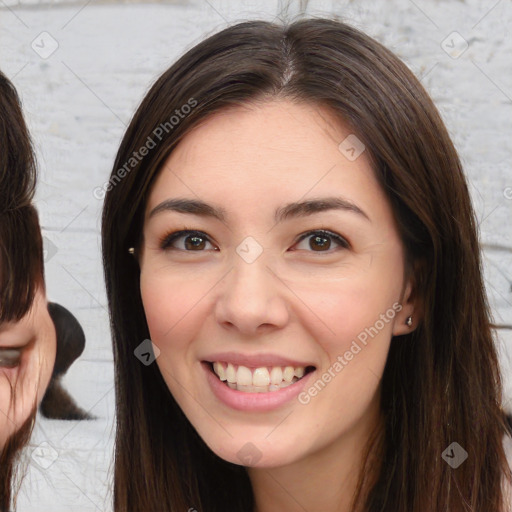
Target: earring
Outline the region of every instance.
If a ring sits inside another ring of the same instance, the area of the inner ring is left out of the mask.
[[[410,317],[407,317],[406,322],[405,322],[408,327],[411,327],[412,325],[412,316],[408,316]]]
[[[135,251],[136,250],[132,247],[130,247],[129,249],[128,247],[128,252],[133,255]]]

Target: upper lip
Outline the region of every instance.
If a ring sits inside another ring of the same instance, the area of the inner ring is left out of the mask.
[[[245,354],[233,352],[223,352],[208,356],[203,360],[211,363],[216,362],[225,362],[243,366],[256,368],[261,367],[267,367],[280,366],[284,367],[288,366],[297,367],[302,367],[315,366],[310,363],[306,363],[290,359],[289,358],[273,354],[264,353],[260,354]]]

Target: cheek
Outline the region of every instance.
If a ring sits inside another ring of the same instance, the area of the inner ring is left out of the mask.
[[[354,340],[365,341],[369,336],[369,330],[374,337],[385,339],[391,336],[394,318],[401,307],[398,303],[401,283],[399,279],[393,280],[388,278],[380,279],[387,282],[377,282],[378,278],[374,273],[360,273],[352,278],[318,280],[314,283],[310,282],[295,287],[296,292],[309,310],[316,314],[307,316],[312,319],[309,327],[317,342],[321,344],[331,360],[348,350]]]
[[[34,405],[39,405],[49,385],[55,362],[56,354],[56,334],[54,325],[49,316],[41,318],[38,324],[38,334],[33,347],[24,357],[20,370],[18,382],[18,392],[23,402],[22,406],[24,415],[30,411]]]
[[[212,286],[207,286],[203,280],[193,278],[178,272],[148,272],[141,272],[140,283],[141,296],[151,341],[160,351],[156,363],[169,390],[182,409],[187,412],[190,405],[190,393],[194,394],[194,386],[190,369],[196,362],[194,358],[192,341],[198,337],[203,325],[205,316],[204,305],[201,300]]]
[[[44,330],[41,330],[41,334],[37,343],[38,349],[38,358],[33,362],[38,366],[38,370],[40,373],[40,380],[35,384],[38,390],[37,395],[37,402],[40,403],[50,382],[55,363],[57,343],[56,340],[56,330],[49,314],[45,316],[45,326]]]
[[[151,271],[141,272],[140,285],[141,296],[151,341],[159,348],[161,356],[156,359],[165,379],[165,374],[180,375],[181,380],[189,377],[185,367],[195,362],[192,352],[192,341],[198,337],[205,321],[207,303],[204,299],[214,283],[210,278],[195,277],[185,272],[166,270],[157,272]],[[170,388],[173,382],[168,382]]]
[[[36,398],[37,388],[28,382],[31,373],[30,362],[25,359],[18,368],[6,369],[0,369],[0,448],[12,434],[14,434],[18,427],[26,421],[34,407]]]
[[[374,273],[360,274],[352,279],[345,279],[334,282],[324,282],[323,286],[302,288],[301,293],[311,310],[319,312],[317,320],[310,324],[310,329],[325,356],[315,381],[310,384],[299,397],[300,403],[304,405],[304,414],[309,417],[313,409],[316,417],[329,417],[332,422],[332,430],[328,429],[332,436],[339,435],[339,428],[333,425],[341,425],[347,429],[354,425],[370,406],[375,397],[388,354],[394,320],[401,307],[399,303],[401,280],[389,275],[380,276],[382,282],[375,284],[380,275],[376,268]]]
[[[142,300],[148,327],[154,342],[165,342],[165,339],[174,337],[176,331],[186,324],[186,318],[189,314],[193,314],[194,307],[205,292],[205,287],[197,280],[184,279],[176,273],[146,273],[141,273],[140,286]]]
[[[11,379],[12,369],[6,370],[0,368],[0,450],[8,437],[12,432],[12,417],[13,411],[11,410],[12,404],[12,400],[11,387],[9,383]]]

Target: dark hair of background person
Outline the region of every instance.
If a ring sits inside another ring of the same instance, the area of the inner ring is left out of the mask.
[[[0,242],[0,323],[20,320],[30,310],[37,286],[44,287],[43,258],[42,240],[37,212],[32,203],[36,185],[36,167],[32,143],[24,120],[18,95],[10,81],[0,71]]]
[[[381,406],[386,426],[370,443],[362,469],[353,510],[407,512],[503,511],[502,482],[511,478],[502,442],[508,430],[501,406],[502,385],[488,303],[483,283],[476,221],[461,163],[439,114],[428,94],[403,62],[375,40],[336,19],[309,19],[282,26],[261,21],[240,23],[215,34],[188,51],[156,81],[134,115],[118,151],[105,200],[102,223],[103,259],[112,330],[115,369],[117,426],[115,451],[114,506],[116,512],[199,510],[210,512],[252,510],[254,499],[246,468],[221,460],[202,441],[172,397],[156,364],[145,366],[134,356],[134,350],[149,334],[139,288],[140,268],[127,248],[140,246],[145,206],[152,183],[172,150],[194,126],[222,109],[250,102],[286,98],[298,103],[326,106],[362,140],[372,161],[374,172],[392,207],[406,252],[407,272],[411,272],[423,307],[423,320],[413,333],[393,338],[382,380]],[[199,103],[135,166],[120,180],[118,172],[160,124],[165,122],[192,97]],[[440,455],[455,440],[470,453],[466,461],[454,471]]]
[[[36,164],[31,139],[24,120],[19,97],[13,85],[4,74],[0,72],[0,323],[20,321],[27,313],[32,305],[37,286],[45,290],[43,245],[38,215],[33,203],[37,174]],[[50,382],[41,401],[40,408],[42,414],[47,418],[67,420],[95,419],[93,415],[80,408],[62,385],[61,379],[71,365],[83,352],[85,345],[85,334],[80,324],[70,311],[57,303],[49,302],[48,309],[56,330],[56,358]],[[37,410],[36,404],[29,417],[9,439],[5,447],[0,452],[0,511],[10,510],[13,478],[16,472],[15,467],[20,450],[27,444],[30,438]],[[12,385],[12,402],[17,399]]]
[[[43,416],[50,419],[73,420],[85,420],[97,418],[77,405],[73,397],[67,392],[62,383],[62,378],[72,364],[82,353],[85,347],[86,340],[84,331],[76,317],[68,310],[58,303],[48,302],[48,310],[56,330],[56,341],[57,345],[55,361],[50,382],[40,404],[39,409]]]
[[[45,287],[44,280],[43,247],[37,211],[32,204],[36,181],[36,167],[32,144],[22,113],[19,97],[12,83],[0,71],[0,323],[18,321],[27,313],[32,305],[37,287]],[[0,450],[0,511],[7,511],[11,509],[11,488],[15,465],[21,448],[27,443],[31,433],[36,410],[35,404],[31,415],[9,439],[5,447]],[[13,392],[12,399],[16,398]]]

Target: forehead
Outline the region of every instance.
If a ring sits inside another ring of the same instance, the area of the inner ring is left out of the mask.
[[[171,196],[183,196],[194,197],[224,205],[226,210],[251,209],[260,210],[267,205],[273,209],[288,201],[316,196],[341,195],[370,208],[386,201],[375,178],[368,155],[363,151],[358,158],[347,158],[347,154],[340,149],[340,143],[355,136],[349,128],[324,107],[281,100],[240,106],[215,113],[187,134],[166,161],[153,186],[147,205],[147,212]]]

